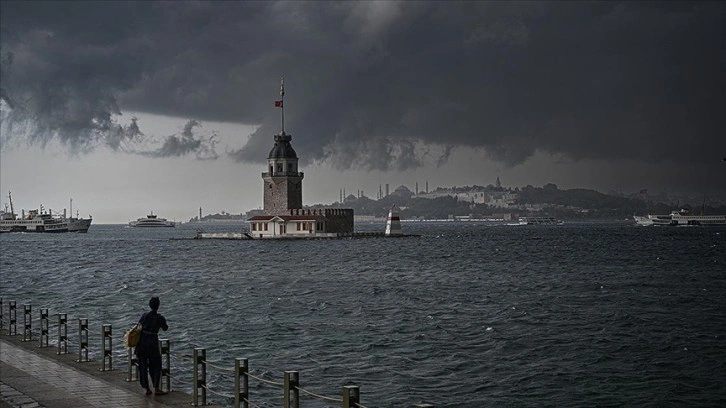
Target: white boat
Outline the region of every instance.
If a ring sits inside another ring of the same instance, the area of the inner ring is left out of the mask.
[[[164,218],[159,218],[151,212],[146,218],[140,218],[135,221],[128,222],[130,227],[175,227],[176,223],[173,221],[169,221]]]
[[[52,233],[69,232],[68,225],[63,219],[54,217],[49,213],[36,210],[29,210],[27,217],[23,214],[20,218],[12,211],[8,213],[3,211],[0,215],[0,233],[19,232],[39,232]]]
[[[722,225],[726,225],[726,215],[695,215],[691,214],[690,210],[684,209],[673,211],[667,215],[655,215],[649,214],[645,216],[632,216],[638,225],[645,226],[657,225],[658,226],[701,226]]]
[[[519,225],[559,225],[564,224],[564,222],[553,217],[548,217],[535,216],[531,217],[519,217]]]
[[[0,211],[0,232],[4,233],[11,232],[87,232],[91,225],[92,219],[75,218],[66,218],[64,208],[62,216],[58,214],[54,215],[51,210],[45,211],[41,205],[40,210],[30,210],[26,216],[24,209],[19,217],[14,211],[11,193],[8,194],[10,209],[6,207],[4,211]]]

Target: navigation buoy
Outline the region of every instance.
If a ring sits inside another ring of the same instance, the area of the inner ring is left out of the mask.
[[[399,214],[394,205],[389,211],[387,219],[387,222],[385,234],[387,236],[392,236],[403,235]]]

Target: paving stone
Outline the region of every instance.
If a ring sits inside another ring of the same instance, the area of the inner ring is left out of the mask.
[[[0,334],[0,408],[106,408],[115,407],[134,408],[138,407],[153,408],[173,407],[178,408],[191,406],[192,397],[177,390],[165,396],[144,396],[138,385],[138,381],[129,382],[125,381],[126,373],[112,370],[102,371],[98,369],[98,364],[80,363],[74,361],[78,357],[69,354],[57,355],[54,348],[38,348],[36,344],[19,341],[15,336],[4,336]],[[211,408],[219,405],[207,405]]]

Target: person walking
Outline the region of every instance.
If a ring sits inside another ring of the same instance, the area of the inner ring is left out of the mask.
[[[149,302],[149,306],[151,310],[142,315],[139,322],[142,326],[142,332],[135,350],[135,353],[138,358],[140,371],[140,384],[146,391],[146,395],[151,395],[152,392],[149,386],[149,374],[151,377],[155,395],[164,395],[168,392],[163,392],[160,387],[161,373],[161,354],[158,336],[159,329],[168,330],[168,326],[165,317],[158,313],[160,302],[159,297],[152,297]]]

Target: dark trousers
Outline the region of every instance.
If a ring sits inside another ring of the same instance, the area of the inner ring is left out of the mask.
[[[149,376],[150,374],[154,389],[160,389],[161,367],[161,355],[152,355],[138,354],[140,374],[139,377],[141,386],[146,389],[149,389]]]

